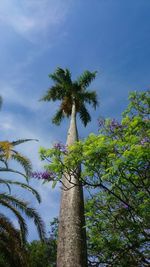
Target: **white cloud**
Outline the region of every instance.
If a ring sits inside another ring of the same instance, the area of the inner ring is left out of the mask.
[[[31,94],[33,96],[32,92],[25,90],[21,90],[20,92],[20,85],[21,87],[23,83],[20,78],[20,81],[18,80],[12,82],[9,81],[1,82],[0,83],[1,88],[3,88],[3,92],[2,90],[1,95],[3,97],[4,101],[4,105],[8,102],[12,104],[15,104],[20,105],[33,111],[35,111],[40,108],[41,104],[38,100],[37,97],[30,97]],[[19,83],[21,84],[16,84]]]
[[[23,37],[31,41],[35,41],[39,35],[44,37],[48,32],[52,32],[55,27],[57,27],[63,23],[65,19],[71,5],[72,1],[73,0],[20,0],[0,0],[0,21],[5,25],[7,25],[12,28],[15,32],[19,34]]]

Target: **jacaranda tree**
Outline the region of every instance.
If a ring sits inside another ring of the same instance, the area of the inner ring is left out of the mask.
[[[84,206],[82,185],[80,182],[80,164],[77,164],[74,169],[70,177],[64,173],[61,179],[63,187],[61,199],[61,203],[59,219],[59,225],[57,251],[57,267],[83,267],[87,266],[86,246],[86,242],[84,212]],[[85,127],[91,119],[90,115],[86,107],[86,103],[91,104],[95,109],[97,105],[97,97],[95,92],[88,91],[87,88],[96,76],[96,72],[85,71],[76,81],[72,81],[70,71],[67,69],[57,68],[55,72],[49,76],[55,84],[49,88],[42,100],[47,101],[62,101],[56,114],[53,118],[53,123],[60,125],[59,124],[65,116],[71,118],[68,132],[66,145],[69,146],[78,140],[78,135],[76,121],[76,115],[78,114]],[[42,151],[42,159],[44,159],[43,149]],[[75,182],[78,186],[73,186]]]
[[[88,245],[89,266],[115,266],[119,267],[134,266],[149,266],[148,253],[148,249],[150,240],[149,233],[149,219],[150,182],[149,178],[150,160],[149,156],[150,146],[150,91],[134,92],[129,95],[130,103],[120,122],[115,119],[99,119],[100,130],[99,135],[90,134],[85,140],[76,142],[65,150],[61,147],[52,149],[48,151],[43,151],[43,160],[46,156],[50,162],[48,169],[52,179],[59,181],[63,172],[69,178],[74,174],[75,167],[82,164],[82,171],[80,174],[80,183],[89,190],[90,196],[86,206],[86,221]],[[78,188],[78,183],[74,179],[74,186]]]

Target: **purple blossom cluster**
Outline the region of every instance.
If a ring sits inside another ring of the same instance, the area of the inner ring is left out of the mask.
[[[113,132],[117,129],[121,129],[124,127],[115,119],[113,119],[109,121],[109,125],[108,126],[109,126],[109,130],[112,132]],[[107,124],[105,119],[103,118],[99,118],[98,121],[99,128],[105,128],[105,125],[107,130],[107,125]]]
[[[61,143],[55,143],[53,147],[61,152],[65,154],[67,154],[67,146]]]
[[[127,204],[123,203],[122,206],[124,209],[128,209],[129,207]]]
[[[145,145],[146,143],[150,143],[150,139],[148,137],[144,137],[140,142],[141,145]]]
[[[111,131],[113,132],[115,129],[122,128],[122,126],[116,119],[112,119],[110,122],[109,126]]]
[[[104,127],[105,123],[105,119],[103,118],[99,118],[98,120],[98,124],[99,128]]]
[[[31,175],[32,178],[41,179],[45,180],[50,181],[54,180],[55,176],[56,175],[52,172],[45,171],[41,172],[43,171],[39,172],[32,172]]]

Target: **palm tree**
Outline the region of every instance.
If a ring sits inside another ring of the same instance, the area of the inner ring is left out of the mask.
[[[63,176],[62,180],[64,187],[62,191],[60,212],[59,219],[58,243],[57,254],[57,267],[87,267],[86,240],[84,212],[83,190],[79,180],[80,176],[80,166],[77,166],[78,180],[76,175],[72,175],[71,180],[67,179]],[[60,106],[58,110],[53,118],[52,122],[59,125],[64,117],[71,117],[69,130],[68,131],[67,140],[66,145],[72,145],[76,141],[78,141],[78,134],[76,122],[76,115],[78,114],[85,127],[91,119],[90,115],[86,107],[86,103],[91,104],[95,109],[98,103],[97,100],[96,92],[92,91],[88,91],[87,88],[90,84],[96,77],[96,72],[85,71],[76,81],[72,81],[70,71],[67,69],[57,68],[55,72],[48,76],[54,81],[54,85],[50,87],[45,95],[41,100],[48,101],[55,101],[60,100],[61,102]],[[73,185],[78,185],[70,187],[70,182]],[[70,190],[65,190],[67,188]]]
[[[13,180],[8,179],[4,174],[12,173],[21,175],[28,181],[32,168],[30,160],[20,153],[15,150],[15,146],[31,140],[32,139],[27,139],[23,140],[19,140],[11,142],[7,141],[0,141],[0,201],[0,205],[4,208],[8,209],[14,214],[18,221],[20,228],[19,230],[15,228],[13,224],[4,214],[0,213],[0,266],[12,266],[16,267],[21,266],[28,267],[27,255],[26,251],[25,246],[28,230],[26,223],[21,213],[23,213],[28,217],[34,220],[35,225],[36,224],[39,235],[42,240],[45,236],[45,231],[43,223],[37,211],[29,206],[29,203],[11,194],[11,190],[14,185],[22,188],[32,193],[40,203],[41,199],[37,191],[27,184],[19,181]],[[25,172],[18,171],[18,169],[10,168],[9,163],[10,160],[14,160],[20,164]],[[0,95],[0,109],[2,104],[2,98]]]
[[[44,229],[43,223],[40,217],[36,211],[36,210],[30,207],[28,202],[27,202],[16,197],[11,194],[11,189],[12,185],[15,185],[25,189],[29,191],[35,196],[39,203],[41,201],[39,195],[35,189],[34,189],[30,186],[29,185],[22,182],[11,180],[4,178],[0,177],[0,183],[1,187],[3,185],[2,189],[2,193],[0,190],[0,205],[1,205],[12,211],[16,217],[20,226],[21,234],[22,241],[25,242],[26,241],[26,237],[28,233],[27,226],[25,222],[25,221],[21,215],[22,212],[26,214],[28,217],[33,219],[37,227],[38,232],[40,237],[43,239],[45,234]],[[24,176],[28,181],[28,178],[31,172],[32,168],[30,160],[20,153],[13,148],[17,145],[32,140],[30,139],[26,139],[24,140],[19,140],[11,142],[7,141],[1,141],[0,144],[0,170],[1,174],[6,173],[13,173],[18,174]],[[10,168],[8,164],[10,160],[14,160],[20,164],[24,170],[24,173],[15,169]],[[4,189],[4,184],[8,190],[7,193]]]

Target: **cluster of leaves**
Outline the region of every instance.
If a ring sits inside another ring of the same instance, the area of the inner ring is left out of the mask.
[[[52,222],[50,224],[50,237],[46,239],[46,242],[39,241],[41,240],[31,242],[27,247],[28,254],[29,264],[30,267],[56,267],[56,256],[57,244],[58,226],[58,219],[56,218],[54,218]]]
[[[49,161],[45,167],[49,171],[55,173],[55,182],[61,181],[61,176],[67,174],[66,178],[74,174],[89,191],[91,196],[87,205],[86,218],[88,233],[89,262],[90,266],[115,266],[119,267],[128,266],[149,266],[148,254],[149,234],[149,196],[150,192],[149,181],[149,169],[150,165],[149,154],[150,144],[149,146],[150,136],[150,92],[147,91],[138,93],[136,92],[130,94],[130,103],[122,118],[121,123],[113,119],[99,120],[100,130],[99,135],[91,134],[87,139],[78,142],[67,149],[67,153],[55,148],[47,150],[41,148],[41,159]],[[76,170],[76,166],[82,165],[82,172],[79,178]]]

